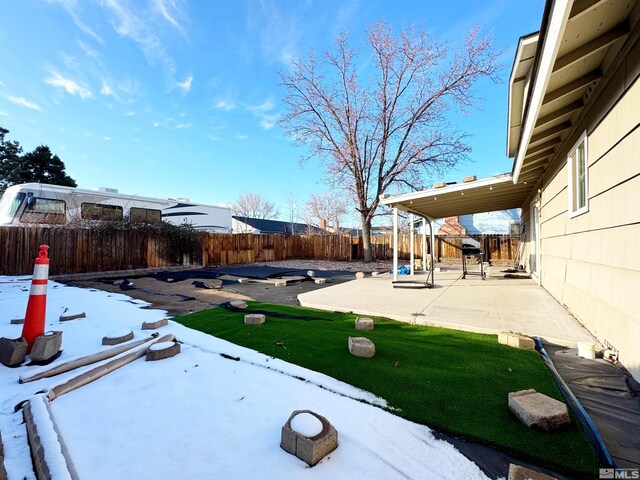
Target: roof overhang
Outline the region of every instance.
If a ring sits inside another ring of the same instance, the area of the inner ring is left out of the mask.
[[[435,188],[392,197],[381,198],[381,203],[386,206],[393,207],[431,219],[438,219],[453,216],[503,210],[521,207],[528,197],[533,186],[526,183],[514,184],[510,174],[503,174],[466,183],[456,184],[439,188]]]

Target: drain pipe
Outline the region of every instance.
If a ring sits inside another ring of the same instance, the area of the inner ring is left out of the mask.
[[[545,349],[539,337],[535,337],[536,350],[540,353],[543,360],[548,368],[565,399],[593,447],[602,466],[614,468],[618,468],[608,451],[596,427],[588,414],[565,382],[559,374],[551,358]]]

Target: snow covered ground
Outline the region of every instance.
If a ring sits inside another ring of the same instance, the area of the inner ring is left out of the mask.
[[[434,439],[429,429],[384,411],[385,400],[326,376],[169,322],[159,333],[173,333],[182,344],[179,356],[156,362],[139,359],[102,378],[54,400],[49,406],[79,477],[92,480],[121,478],[230,479],[347,479],[442,478],[471,479],[486,478],[477,466],[446,442]],[[123,295],[71,287],[49,282],[46,330],[63,330],[63,354],[51,366],[75,357],[108,349],[100,344],[103,336],[134,330],[136,340],[147,337],[150,332],[139,329],[143,321],[154,321],[165,317],[164,311],[144,309],[145,303]],[[0,422],[8,479],[34,478],[21,410],[14,414],[14,406],[96,365],[46,379],[20,385],[17,378],[49,367],[22,366],[10,369],[0,365]],[[293,410],[310,409],[326,417],[338,431],[339,447],[313,468],[280,448],[280,430]],[[0,336],[14,338],[21,335],[22,325],[10,325],[10,319],[24,317],[30,283],[28,277],[0,277]],[[60,323],[57,318],[67,309],[66,315],[86,312],[86,318]],[[220,353],[240,358],[239,362],[223,357]]]

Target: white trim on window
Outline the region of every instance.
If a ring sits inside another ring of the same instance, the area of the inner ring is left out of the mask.
[[[585,131],[580,138],[572,148],[567,156],[568,176],[568,213],[570,218],[576,217],[589,211],[588,202],[588,165],[587,132]]]

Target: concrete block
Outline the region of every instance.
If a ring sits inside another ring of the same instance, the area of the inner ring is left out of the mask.
[[[467,183],[472,182],[477,180],[477,176],[473,175],[474,176],[468,176],[463,178],[462,181],[463,183]]]
[[[287,282],[284,280],[276,280],[274,283],[275,286],[278,287],[283,287],[287,285]]]
[[[364,337],[349,337],[348,341],[348,345],[349,351],[352,355],[365,358],[370,358],[374,356],[376,352],[375,350],[375,346],[372,341]]]
[[[86,318],[86,312],[82,312],[78,314],[74,314],[66,316],[60,316],[59,319],[60,322],[69,321],[82,318]]]
[[[102,345],[116,345],[130,340],[134,338],[134,334],[132,330],[128,332],[123,334],[115,335],[111,335],[103,337],[102,341]]]
[[[169,324],[167,319],[162,319],[152,322],[143,322],[141,329],[144,330],[153,330],[158,329]]]
[[[508,407],[517,418],[529,427],[545,431],[552,431],[560,429],[570,423],[570,420],[567,408],[564,403],[537,392],[532,389],[508,393]]]
[[[241,300],[235,300],[228,303],[233,307],[240,309],[246,309],[247,307],[247,305],[245,301]]]
[[[338,444],[338,433],[326,418],[316,413],[309,410],[296,410],[291,415],[281,430],[281,448],[302,460],[312,467],[328,454],[337,448]],[[301,414],[306,414],[311,415],[321,422],[321,432],[310,437],[296,431],[292,427],[292,419]]]
[[[51,331],[37,337],[36,336],[30,355],[32,360],[37,362],[49,360],[60,351],[62,343],[62,331]]]
[[[242,284],[246,284],[250,282],[250,279],[246,278],[239,278],[237,281]]]
[[[150,346],[146,353],[146,361],[155,361],[170,358],[180,353],[180,344],[176,342],[166,341],[168,342],[158,342]]]
[[[498,340],[500,344],[508,345],[515,348],[523,349],[527,350],[531,350],[535,349],[535,344],[534,340],[529,337],[509,332],[501,332],[498,336]]]
[[[246,314],[244,317],[244,323],[247,325],[261,325],[265,323],[265,315],[263,314]]]
[[[363,272],[358,272],[355,275],[357,280],[358,279],[364,279],[365,277],[365,273]]]
[[[15,318],[17,319],[12,319],[10,322],[10,324],[15,325],[20,325],[24,324],[24,318]]]
[[[435,184],[434,182],[433,188],[442,188],[446,186],[446,183],[444,182],[436,182]]]
[[[511,464],[509,466],[508,480],[556,480],[558,478],[547,475],[541,473],[524,467],[519,465]]]
[[[314,283],[317,284],[325,284],[327,281],[327,279],[325,278],[314,278]]]
[[[369,318],[360,317],[355,319],[355,329],[361,331],[370,331],[374,329],[374,322],[373,320]]]
[[[10,339],[2,337],[0,340],[0,363],[6,366],[11,367],[23,364],[28,345],[25,339],[21,337],[14,339]]]

